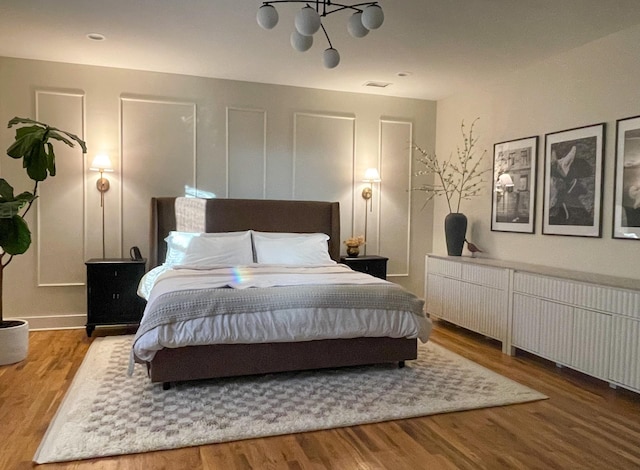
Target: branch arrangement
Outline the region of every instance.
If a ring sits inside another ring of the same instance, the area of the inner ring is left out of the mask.
[[[478,117],[472,123],[467,134],[463,120],[461,124],[461,131],[464,143],[463,148],[457,147],[456,153],[457,159],[454,159],[452,152],[447,160],[440,162],[435,154],[431,154],[414,143],[411,148],[419,153],[420,157],[416,160],[423,165],[424,169],[418,170],[414,175],[419,176],[433,174],[436,180],[433,184],[424,184],[418,187],[412,188],[412,190],[425,192],[427,196],[426,204],[436,196],[445,196],[450,213],[460,212],[461,201],[470,199],[479,194],[485,181],[482,176],[491,169],[480,169],[480,165],[486,153],[485,149],[479,157],[476,157],[476,149],[478,138],[474,136],[474,127]]]

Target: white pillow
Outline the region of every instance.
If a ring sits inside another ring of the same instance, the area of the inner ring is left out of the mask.
[[[252,236],[257,263],[266,264],[316,265],[329,264],[335,264],[328,252],[328,244],[329,236],[323,233],[306,234],[294,233],[259,232],[252,231]]]
[[[210,233],[171,232],[166,239],[168,247],[165,265],[172,266],[206,267],[220,264],[231,265],[244,265],[253,263],[253,255],[251,241],[251,235],[249,231],[242,232]]]

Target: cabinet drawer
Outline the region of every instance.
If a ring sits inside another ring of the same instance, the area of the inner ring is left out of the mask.
[[[519,272],[514,272],[513,291],[528,294],[538,297],[573,304],[575,301],[575,283],[562,279]]]
[[[486,286],[504,290],[508,289],[508,271],[504,269],[498,269],[489,267],[474,265],[462,265],[461,275],[461,279],[467,281]]]
[[[428,257],[428,265],[427,263],[428,272],[432,274],[437,274],[445,276],[459,279],[462,275],[462,264],[458,262],[441,259],[430,257]]]
[[[519,272],[514,272],[514,291],[528,294],[550,300],[554,300],[584,308],[596,310],[602,312],[619,314],[640,319],[640,293],[638,292],[557,278],[536,275]]]

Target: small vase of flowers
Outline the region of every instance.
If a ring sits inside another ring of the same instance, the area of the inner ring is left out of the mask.
[[[360,246],[365,244],[365,240],[363,236],[358,236],[356,237],[351,237],[344,241],[347,248],[346,249],[347,256],[352,257],[358,257],[360,250]]]

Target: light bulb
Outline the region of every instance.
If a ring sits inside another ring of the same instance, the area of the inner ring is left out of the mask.
[[[305,52],[311,48],[313,44],[313,36],[306,36],[301,34],[297,31],[293,31],[291,34],[290,39],[291,44],[294,49],[301,52]]]
[[[307,36],[311,36],[319,30],[321,23],[320,15],[314,9],[309,6],[306,6],[297,13],[295,19],[295,26],[297,31],[301,34]]]
[[[340,61],[340,57],[339,52],[333,48],[329,48],[324,51],[323,56],[324,67],[331,69],[334,68],[338,65]]]
[[[260,26],[265,29],[273,29],[277,25],[279,18],[277,11],[272,5],[262,5],[259,9],[257,13],[257,21]]]
[[[369,28],[368,30],[362,23],[362,12],[356,12],[349,18],[347,28],[352,37],[359,38],[366,36],[369,32]]]
[[[363,10],[362,19],[362,23],[366,28],[370,30],[379,28],[383,24],[384,18],[384,14],[382,8],[377,4],[375,5],[371,5],[367,7]]]

